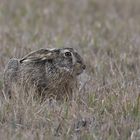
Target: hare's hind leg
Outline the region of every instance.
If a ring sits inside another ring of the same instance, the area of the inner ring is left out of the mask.
[[[15,58],[12,58],[8,63],[6,67],[5,66],[4,77],[4,84],[3,88],[4,92],[4,96],[7,98],[11,98],[11,96],[12,84],[16,81],[17,77],[17,72],[19,68],[19,60]]]

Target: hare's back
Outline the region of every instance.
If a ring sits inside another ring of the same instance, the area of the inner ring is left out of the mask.
[[[13,76],[10,78],[14,77],[12,78],[16,77],[14,76],[16,73],[19,67],[19,63],[18,59],[14,58],[10,59],[10,60],[7,65],[4,72],[4,77],[6,78],[7,75],[8,77],[11,76]]]
[[[18,59],[14,58],[10,59],[10,60],[6,66],[4,72],[4,92],[7,96],[8,93],[8,96],[11,96],[11,89],[13,82],[15,82],[17,78],[17,72],[19,68],[19,63]]]

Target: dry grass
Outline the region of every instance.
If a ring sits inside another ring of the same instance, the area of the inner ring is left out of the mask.
[[[9,0],[1,0],[0,3],[0,92],[2,95],[3,73],[4,67],[5,65],[11,57],[21,57],[28,52],[29,52],[38,48],[63,47],[68,46],[76,48],[82,55],[87,65],[87,71],[79,78],[81,82],[81,88],[76,92],[80,95],[74,100],[76,101],[59,103],[53,101],[50,104],[48,101],[41,103],[39,101],[32,98],[32,93],[27,98],[22,92],[17,90],[13,99],[9,101],[5,101],[1,97],[0,108],[0,140],[85,140],[135,140],[137,134],[137,139],[140,139],[138,135],[140,126],[140,68],[140,1],[138,0],[64,0],[35,0]]]

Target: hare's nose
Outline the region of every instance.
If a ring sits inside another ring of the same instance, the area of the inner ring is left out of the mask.
[[[83,65],[82,68],[84,71],[86,69],[86,65]]]

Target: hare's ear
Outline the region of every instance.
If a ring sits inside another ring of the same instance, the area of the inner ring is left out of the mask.
[[[41,49],[36,51],[35,51],[28,54],[24,57],[21,59],[20,58],[20,63],[25,62],[38,62],[46,60],[55,58],[57,55],[57,51],[49,50],[45,49]]]

